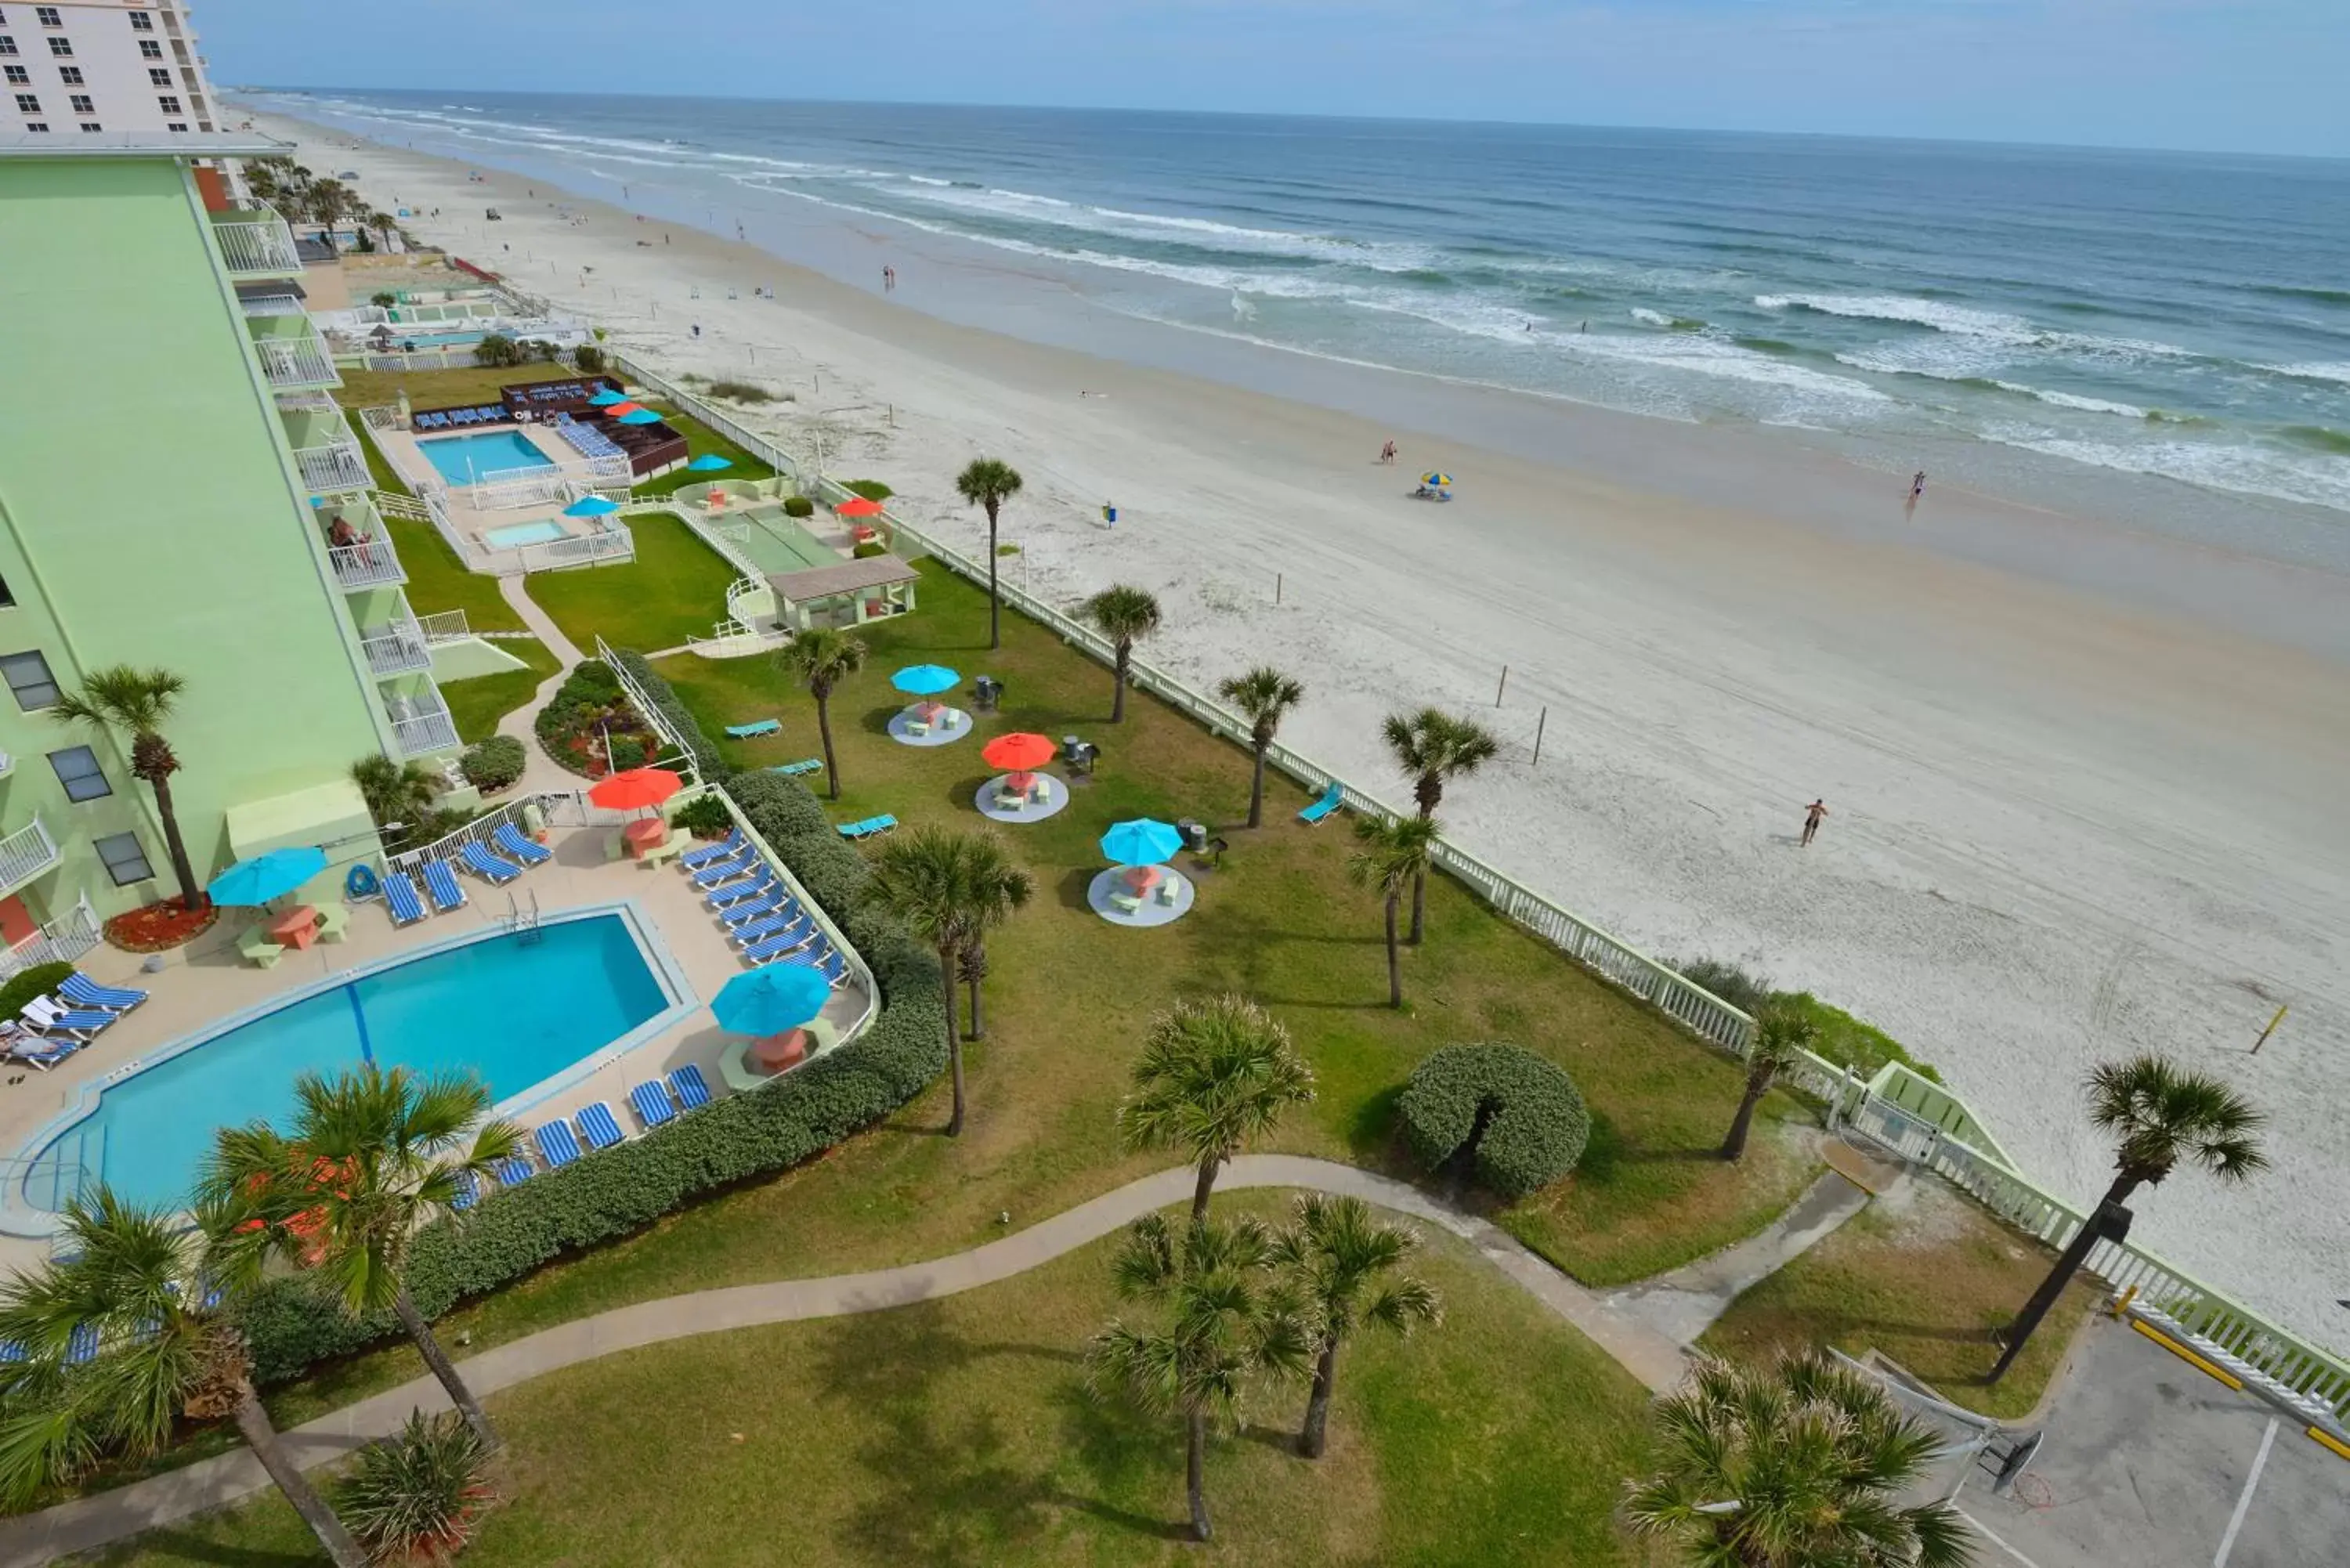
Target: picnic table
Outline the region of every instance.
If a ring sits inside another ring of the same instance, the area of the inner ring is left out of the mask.
[[[304,904],[296,907],[268,924],[267,930],[269,939],[280,946],[306,950],[312,946],[317,936],[318,912],[314,906]]]

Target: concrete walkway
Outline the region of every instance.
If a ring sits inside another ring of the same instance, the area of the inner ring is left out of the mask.
[[[566,792],[581,787],[584,781],[554,763],[537,743],[534,727],[535,717],[585,656],[526,592],[526,577],[519,575],[496,578],[501,596],[515,610],[526,628],[559,661],[558,670],[540,684],[529,702],[504,715],[495,732],[517,740],[524,748],[526,765],[513,790],[519,793]]]
[[[1020,1274],[1115,1231],[1142,1215],[1190,1199],[1195,1172],[1180,1168],[1149,1176],[1012,1235],[943,1259],[876,1272],[731,1287],[639,1303],[560,1325],[489,1350],[460,1363],[463,1375],[480,1397],[614,1353],[693,1335],[767,1324],[885,1310],[958,1293]],[[1451,1232],[1616,1358],[1653,1391],[1676,1385],[1684,1371],[1683,1353],[1668,1336],[1572,1282],[1490,1223],[1451,1209],[1407,1184],[1332,1161],[1270,1155],[1240,1157],[1221,1176],[1220,1189],[1282,1187],[1354,1196]],[[271,1486],[251,1451],[241,1448],[186,1468],[0,1524],[0,1568],[27,1568],[237,1502]],[[329,1462],[399,1428],[412,1408],[447,1409],[443,1390],[428,1374],[284,1434],[286,1451],[302,1468]]]
[[[1860,1212],[1871,1199],[1868,1192],[1844,1175],[1832,1170],[1822,1177],[1773,1223],[1757,1235],[1685,1266],[1611,1293],[1601,1299],[1602,1304],[1644,1324],[1679,1345],[1690,1346],[1741,1293],[1771,1275]]]

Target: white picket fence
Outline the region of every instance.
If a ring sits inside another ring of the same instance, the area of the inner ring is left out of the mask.
[[[1807,1052],[1793,1075],[1794,1085],[1822,1102],[1832,1124],[1851,1127],[1893,1153],[1940,1174],[2029,1233],[2060,1249],[2085,1220],[2084,1212],[2016,1172],[1988,1132],[1956,1096],[1896,1064],[1864,1083],[1846,1069]],[[2086,1267],[2118,1292],[2137,1285],[2140,1300],[2169,1320],[2182,1337],[2311,1420],[2350,1437],[2350,1365],[2142,1248],[2106,1242],[2092,1251]],[[1752,1040],[1752,1017],[1610,933],[1449,842],[1439,840],[1434,862],[1511,919],[1615,984],[1657,1006],[1702,1039],[1742,1059]],[[836,504],[852,493],[702,400],[624,356],[614,355],[615,369],[731,439],[797,483],[815,500]],[[1248,746],[1249,728],[1237,713],[1139,658],[1130,663],[1131,680],[1226,738]],[[1266,753],[1269,764],[1317,792],[1336,784],[1348,810],[1396,816],[1399,809],[1278,742]],[[1001,599],[1106,665],[1115,659],[1115,649],[1094,630],[1016,587],[998,582]],[[884,520],[900,552],[923,554],[972,583],[986,584],[987,567],[885,512]]]

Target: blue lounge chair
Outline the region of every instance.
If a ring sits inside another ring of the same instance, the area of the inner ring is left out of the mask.
[[[445,913],[464,907],[468,898],[446,860],[432,860],[423,863],[421,868],[426,888],[437,911]]]
[[[779,889],[771,888],[755,898],[729,905],[716,911],[728,926],[738,928],[760,919],[783,909],[784,896]]]
[[[681,857],[681,863],[689,872],[738,856],[747,846],[747,842],[738,830],[723,842],[702,846],[685,852]]]
[[[705,889],[712,888],[743,875],[758,863],[756,850],[746,844],[736,855],[730,858],[707,865],[691,872],[691,878],[697,886]]]
[[[603,1102],[597,1102],[583,1109],[577,1116],[578,1131],[592,1149],[601,1149],[609,1147],[622,1141],[625,1136],[608,1105]]]
[[[771,766],[766,771],[789,777],[798,777],[823,771],[824,763],[822,758],[808,758],[788,763]]]
[[[652,1080],[636,1085],[629,1093],[628,1097],[642,1126],[649,1129],[672,1119],[677,1114],[667,1089],[660,1080]]]
[[[811,929],[804,931],[783,933],[745,948],[743,956],[754,964],[763,964],[796,952],[817,940],[817,934]]]
[[[117,1020],[118,1014],[101,1010],[63,1007],[48,998],[36,998],[19,1013],[26,1023],[45,1033],[78,1036],[86,1041],[105,1029]]]
[[[577,1138],[567,1122],[558,1121],[546,1124],[537,1128],[534,1136],[542,1158],[550,1169],[557,1168],[579,1159],[582,1152]]]
[[[728,725],[724,727],[725,732],[730,738],[745,739],[779,732],[781,726],[779,720],[770,718],[739,725]]]
[[[851,977],[844,956],[836,949],[826,953],[816,966],[835,989],[844,986]]]
[[[514,1156],[496,1162],[492,1170],[502,1188],[512,1188],[527,1179],[533,1173],[533,1169],[525,1158]]]
[[[776,890],[779,885],[770,871],[763,866],[758,875],[719,886],[705,896],[705,900],[713,909],[722,909]]]
[[[75,1327],[70,1334],[65,1360],[68,1365],[80,1365],[96,1358],[99,1349],[99,1328],[96,1323],[84,1323]]]
[[[1339,808],[1344,800],[1344,786],[1334,779],[1327,786],[1322,795],[1298,812],[1299,819],[1310,826],[1317,825]]]
[[[58,988],[58,994],[68,1002],[78,1007],[86,1007],[122,1012],[136,1007],[148,998],[149,993],[143,991],[101,986],[77,970],[68,975]]]
[[[730,940],[746,949],[764,944],[779,937],[796,936],[807,932],[811,927],[805,915],[787,915],[778,912],[753,924],[730,932]]]
[[[473,1171],[467,1170],[459,1172],[455,1185],[457,1189],[451,1204],[452,1208],[459,1211],[470,1210],[479,1202],[482,1193],[479,1179]]]
[[[672,1071],[669,1077],[669,1083],[681,1109],[687,1112],[711,1104],[711,1094],[706,1081],[697,1064],[687,1064]]]
[[[404,874],[392,872],[382,877],[382,888],[390,919],[396,927],[407,925],[424,919],[427,911],[413,881]]]
[[[546,847],[525,837],[512,822],[500,824],[494,833],[493,837],[498,848],[525,867],[544,864],[553,858],[553,852]]]
[[[82,1042],[68,1038],[49,1039],[12,1026],[13,1032],[4,1051],[0,1051],[0,1057],[33,1067],[36,1071],[46,1072],[83,1047]]]
[[[460,848],[459,857],[466,867],[494,885],[502,885],[521,877],[522,867],[497,856],[478,841],[468,841]]]

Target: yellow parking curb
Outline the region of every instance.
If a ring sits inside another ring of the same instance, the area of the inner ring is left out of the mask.
[[[2232,1390],[2241,1391],[2244,1386],[2238,1377],[2183,1345],[2139,1320],[2133,1320],[2131,1325],[2136,1331],[2163,1346]]]
[[[2350,1446],[2315,1426],[2307,1428],[2307,1436],[2345,1459],[2350,1459]]]

